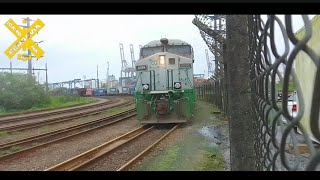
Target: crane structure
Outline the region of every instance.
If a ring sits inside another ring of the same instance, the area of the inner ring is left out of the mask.
[[[213,64],[211,60],[210,62],[208,51],[209,50],[205,49],[206,59],[208,67],[208,72],[207,70],[208,74],[208,78],[210,78],[214,73]]]
[[[120,76],[121,78],[126,77],[134,77],[135,75],[135,68],[133,67],[128,66],[128,64],[125,58],[123,45],[124,44],[120,43],[120,49],[121,65],[122,63]]]
[[[134,49],[132,44],[130,44],[130,51],[132,64],[133,69],[135,66],[136,61],[134,55]]]
[[[109,89],[110,84],[109,86],[110,82],[109,84],[109,63],[107,60],[107,71],[106,78],[107,76],[106,81],[106,88]]]
[[[223,44],[225,44],[226,34],[226,15],[222,15],[217,14],[213,15],[196,15],[193,21],[191,22],[196,26],[197,26],[200,31],[200,33],[202,37],[206,43],[209,49],[212,53],[214,56],[214,72],[213,77],[218,78],[218,79],[223,77],[225,72],[224,71],[224,62],[225,64],[223,57]]]

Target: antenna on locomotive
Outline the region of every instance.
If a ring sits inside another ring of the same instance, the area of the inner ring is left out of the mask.
[[[161,38],[160,41],[163,46],[163,52],[166,52],[167,51],[168,39],[166,38]]]

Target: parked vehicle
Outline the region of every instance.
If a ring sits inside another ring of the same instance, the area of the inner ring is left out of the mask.
[[[295,117],[297,116],[298,108],[298,99],[297,94],[298,93],[294,92],[288,97],[288,106],[287,104],[288,111],[290,116],[294,118]],[[287,122],[286,118],[282,117],[283,122],[286,123],[287,123]]]

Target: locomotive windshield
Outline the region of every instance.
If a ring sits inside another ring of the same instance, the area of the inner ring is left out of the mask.
[[[167,47],[167,51],[170,53],[181,55],[191,55],[191,50],[190,46],[186,45],[182,45],[176,46],[168,45]]]
[[[162,47],[160,46],[154,46],[156,47],[152,47],[142,48],[141,51],[141,57],[144,58],[157,53],[162,52]]]
[[[170,53],[185,56],[191,56],[192,52],[191,51],[191,47],[188,45],[168,45],[167,47],[167,51]],[[162,52],[162,46],[157,46],[155,47],[150,47],[142,48],[141,51],[141,58],[144,58],[157,53]]]

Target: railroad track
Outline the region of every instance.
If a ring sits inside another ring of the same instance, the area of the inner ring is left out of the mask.
[[[114,99],[112,103],[113,104],[107,104],[95,106],[91,109],[68,112],[64,112],[63,114],[57,115],[49,115],[49,117],[44,115],[40,116],[38,120],[33,118],[29,119],[25,119],[25,121],[18,120],[13,122],[9,121],[5,126],[3,121],[2,124],[2,128],[0,123],[0,131],[6,131],[7,133],[29,129],[41,126],[53,124],[74,119],[91,115],[99,114],[105,110],[116,107],[120,107],[127,106],[133,104],[133,101],[127,100],[123,100],[125,101],[121,103],[117,103],[117,99]]]
[[[136,143],[133,141],[142,141],[140,140],[147,141],[141,138],[152,131],[156,129],[156,126],[145,125],[116,138],[101,145],[81,154],[77,156],[45,170],[46,171],[71,171],[85,169],[86,167],[96,163],[102,159],[106,158],[106,156],[110,156],[122,148],[126,148],[126,144],[128,147],[130,143]],[[139,159],[149,151],[157,144],[163,139],[169,135],[170,133],[176,129],[178,125],[174,125],[170,130],[167,129],[163,131],[162,136],[155,141],[151,141],[153,143],[147,147],[142,150],[139,154],[136,154],[132,157],[117,157],[123,159],[130,159],[116,168],[117,171],[122,171],[128,169],[133,163]],[[109,170],[114,170],[113,168]],[[110,163],[112,162],[107,162]]]
[[[49,109],[39,110],[33,111],[15,114],[1,115],[0,116],[0,124],[4,122],[7,122],[21,120],[31,118],[36,118],[40,117],[44,115],[51,115],[60,114],[66,112],[75,111],[80,110],[84,108],[88,108],[97,107],[97,106],[112,102],[115,102],[116,98],[113,97],[113,98],[108,99],[100,98],[99,97],[100,101],[88,104],[80,105],[74,105],[66,107],[62,107],[48,110]]]
[[[35,136],[28,137],[23,139],[2,144],[0,144],[0,153],[5,154],[0,157],[0,161],[5,160],[9,158],[17,156],[27,152],[34,151],[34,150],[48,145],[54,143],[76,136],[93,131],[127,119],[136,115],[135,108],[129,110],[109,116],[101,118],[96,119],[92,121],[69,127],[63,128],[53,131]],[[17,147],[24,148],[16,152],[10,153],[5,152],[13,147]],[[33,144],[36,143],[36,145]]]

